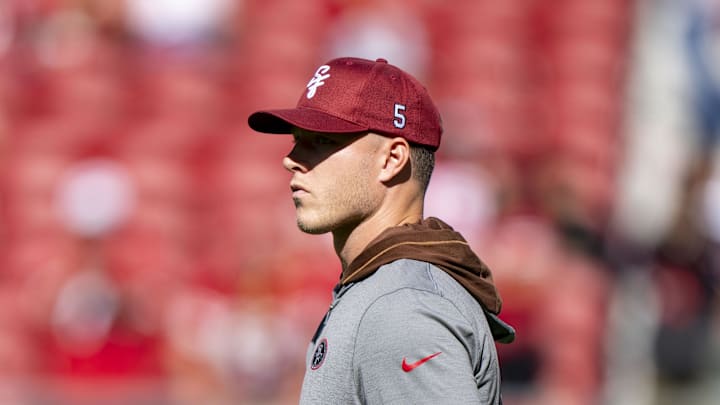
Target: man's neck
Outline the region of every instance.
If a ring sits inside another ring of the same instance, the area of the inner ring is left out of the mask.
[[[417,223],[423,219],[422,209],[404,213],[403,215],[380,214],[374,215],[350,230],[338,230],[333,233],[334,248],[341,262],[343,270],[347,268],[350,263],[376,238],[386,229],[397,226],[410,223]]]

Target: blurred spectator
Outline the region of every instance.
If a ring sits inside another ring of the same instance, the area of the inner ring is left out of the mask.
[[[659,243],[659,238],[666,233],[679,196],[682,178],[697,147],[696,127],[693,118],[693,108],[687,101],[691,99],[689,87],[690,80],[683,55],[683,35],[685,26],[682,19],[686,12],[685,3],[676,1],[658,2],[645,0],[638,3],[637,26],[628,81],[627,117],[624,130],[626,142],[615,205],[613,225],[626,241],[647,249]]]
[[[485,230],[498,214],[497,199],[498,189],[497,180],[484,170],[471,162],[449,161],[439,161],[430,184],[425,209],[425,215],[447,219],[448,222],[453,224],[454,228],[464,236],[466,240],[474,242],[479,238],[479,234]]]
[[[242,7],[243,1],[216,0],[126,0],[127,11],[126,18],[130,32],[149,45],[160,47],[201,47],[219,39],[220,29],[224,23],[224,19],[233,13],[235,7]]]
[[[700,203],[701,215],[705,220],[705,231],[710,238],[716,243],[720,244],[720,158],[716,157],[712,160],[714,164],[704,188]]]
[[[372,60],[382,57],[387,59],[397,66],[408,71],[418,78],[423,78],[427,74],[430,55],[429,40],[426,28],[420,14],[421,10],[413,1],[398,1],[389,3],[381,1],[368,1],[355,4],[350,3],[333,22],[328,34],[328,50],[329,58],[351,55]]]
[[[2,59],[9,50],[13,43],[15,32],[15,18],[11,2],[3,2],[0,6],[0,59]]]
[[[655,286],[659,302],[659,323],[654,342],[654,357],[660,383],[658,397],[668,396],[667,389],[686,384],[694,384],[707,378],[713,348],[711,343],[714,337],[713,322],[717,320],[718,296],[717,291],[720,284],[720,246],[707,233],[706,221],[701,206],[703,193],[712,169],[705,161],[700,160],[689,172],[683,186],[681,200],[669,230],[657,248],[653,265]]]
[[[701,145],[711,151],[713,147],[717,145],[720,138],[720,79],[717,44],[720,39],[720,7],[715,2],[704,0],[694,0],[689,2],[687,35],[687,51],[693,99],[701,140]]]
[[[64,68],[76,66],[85,63],[90,59],[97,48],[96,28],[89,16],[79,10],[65,9],[52,14],[42,22],[34,36],[36,56],[43,65],[52,68]]]
[[[102,238],[126,220],[133,208],[135,198],[134,189],[126,169],[120,165],[110,160],[96,159],[78,163],[66,171],[64,179],[60,181],[57,199],[57,205],[60,216],[66,227],[81,238]]]

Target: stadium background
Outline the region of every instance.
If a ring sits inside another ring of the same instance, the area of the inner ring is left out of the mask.
[[[460,229],[493,270],[505,302],[503,316],[519,330],[516,344],[500,347],[505,404],[711,404],[719,395],[720,360],[717,287],[720,270],[720,167],[715,161],[720,124],[720,3],[700,0],[453,0],[313,0],[3,0],[0,4],[0,404],[287,404],[296,402],[307,342],[324,312],[340,269],[328,238],[304,236],[297,229],[281,158],[290,148],[289,138],[252,134],[245,117],[257,108],[292,106],[317,65],[334,56],[384,57],[426,82],[442,113],[446,131],[428,201],[428,214],[440,216]]]

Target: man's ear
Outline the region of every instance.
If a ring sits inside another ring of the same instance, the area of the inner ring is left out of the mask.
[[[409,179],[411,171],[410,156],[410,147],[408,143],[404,138],[397,137],[388,139],[385,144],[383,150],[383,165],[379,175],[379,180],[384,183],[400,183]]]

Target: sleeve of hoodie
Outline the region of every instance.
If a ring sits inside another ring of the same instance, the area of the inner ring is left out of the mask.
[[[482,351],[477,342],[493,338],[489,336],[475,336],[469,322],[449,300],[431,292],[406,288],[381,297],[368,308],[359,325],[353,361],[359,390],[358,395],[364,404],[406,404],[471,403],[492,404],[497,402],[498,380],[496,375],[491,375],[495,365],[483,364],[473,365],[473,358],[487,359],[480,353],[473,357],[470,351]]]

